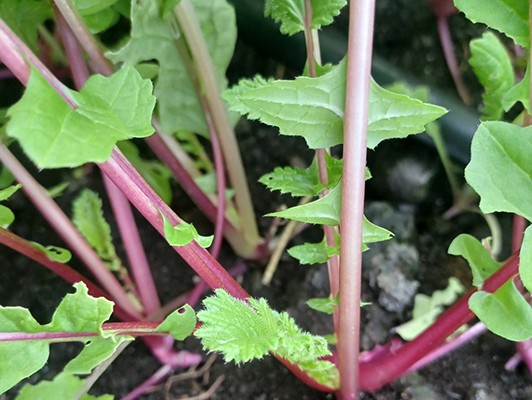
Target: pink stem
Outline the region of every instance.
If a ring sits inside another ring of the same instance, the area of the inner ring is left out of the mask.
[[[174,371],[174,368],[167,365],[164,365],[153,374],[153,375],[140,385],[121,399],[122,400],[135,400],[141,396],[156,385],[161,382]]]

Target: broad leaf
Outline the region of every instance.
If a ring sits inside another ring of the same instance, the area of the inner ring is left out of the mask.
[[[164,235],[169,244],[173,246],[186,246],[194,240],[202,247],[207,248],[212,244],[213,236],[201,236],[193,225],[182,221],[174,227],[171,223],[164,215],[161,214],[164,221]]]
[[[480,124],[473,138],[471,152],[471,160],[465,171],[466,180],[480,196],[480,207],[484,213],[499,211],[504,211],[518,214],[532,221],[532,164],[529,159],[532,152],[532,127],[520,127],[501,122],[485,122]]]
[[[494,33],[490,32],[485,32],[481,39],[476,39],[470,42],[470,46],[472,57],[468,60],[484,89],[483,100],[484,105],[483,110],[483,120],[499,120],[503,116],[504,108],[502,102],[503,97],[514,85],[514,73],[512,64],[509,56],[504,46]]]
[[[532,337],[532,308],[516,288],[512,280],[509,280],[494,293],[489,293],[481,291],[474,293],[469,300],[469,307],[488,328],[491,331],[507,339],[515,341],[523,341]]]
[[[524,286],[529,290],[527,291],[532,292],[532,226],[529,226],[525,231],[523,243],[520,251],[520,255],[519,274]]]
[[[474,237],[466,234],[461,234],[454,239],[450,245],[448,251],[449,254],[457,256],[461,256],[467,260],[471,269],[473,278],[473,285],[478,288],[480,288],[485,280],[500,268],[501,264],[494,260],[493,258],[486,248]]]
[[[183,340],[192,334],[196,326],[196,315],[193,309],[187,303],[185,305],[176,310],[166,317],[164,321],[157,327],[156,331],[168,332],[177,340]]]
[[[159,64],[159,75],[156,81],[154,92],[158,100],[158,111],[163,132],[170,134],[180,131],[197,132],[207,136],[208,132],[202,109],[199,102],[194,85],[180,56],[176,38],[180,34],[175,32],[171,22],[165,20],[160,10],[159,1],[147,0],[140,0],[133,3],[131,11],[131,39],[121,49],[107,55],[113,62],[133,66],[143,61],[156,60]],[[225,1],[191,0],[209,51],[221,90],[226,86],[225,72],[232,56],[236,40],[236,27],[234,9]]]
[[[304,137],[309,147],[313,149],[330,147],[343,142],[343,121],[345,102],[346,65],[345,59],[330,72],[318,78],[300,77],[290,81],[270,81],[257,77],[252,80],[243,80],[237,85],[224,93],[224,97],[232,109],[246,115],[251,119],[257,119],[266,124],[278,127],[283,135]],[[368,137],[368,147],[373,148],[386,139],[406,137],[411,134],[422,132],[426,124],[440,117],[446,112],[443,108],[425,103],[384,89],[372,81],[370,95]]]
[[[483,23],[490,27],[503,33],[514,40],[518,44],[524,47],[528,48],[530,43],[529,36],[528,14],[529,10],[527,1],[521,0],[454,0],[455,6],[466,15],[467,18],[476,23]]]
[[[269,16],[281,25],[280,29],[282,33],[292,35],[304,30],[304,23],[306,11],[305,8],[305,0],[266,0],[265,5],[265,15]],[[330,24],[337,15],[339,15],[340,11],[346,4],[346,0],[310,0],[312,17],[311,24],[311,29],[317,29]]]
[[[32,70],[26,90],[21,100],[8,110],[9,122],[7,126],[8,135],[17,139],[26,153],[41,168],[75,167],[88,162],[103,162],[109,157],[116,142],[134,137],[145,137],[154,132],[151,126],[151,115],[156,100],[151,94],[151,82],[140,78],[139,74],[132,68],[125,68],[108,78],[93,75],[79,93],[64,89],[74,100],[79,108],[73,110],[64,100],[44,79],[37,71]]]

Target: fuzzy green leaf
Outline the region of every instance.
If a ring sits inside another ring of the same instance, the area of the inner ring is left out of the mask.
[[[157,327],[156,331],[170,332],[171,335],[177,340],[183,340],[192,334],[196,326],[196,315],[193,309],[187,303],[185,305],[176,310],[166,317],[164,321]]]
[[[527,1],[519,0],[454,0],[455,6],[466,15],[467,18],[476,23],[483,23],[490,27],[503,33],[514,40],[518,45],[528,48],[530,43],[529,36],[528,14],[529,10]]]
[[[408,341],[412,340],[420,334],[435,321],[437,317],[441,314],[445,306],[450,305],[456,301],[460,294],[464,292],[464,288],[458,279],[451,277],[449,279],[447,288],[442,290],[437,290],[430,296],[423,294],[416,294],[414,302],[414,306],[411,320],[399,326],[394,329],[403,339]]]
[[[332,147],[343,142],[343,120],[345,104],[346,66],[345,59],[330,72],[318,78],[300,77],[290,81],[270,81],[257,77],[252,80],[243,80],[237,85],[224,93],[224,98],[229,104],[231,109],[247,116],[251,119],[257,119],[266,124],[278,127],[282,135],[303,136],[311,149]],[[445,114],[446,110],[440,107],[424,103],[406,96],[385,90],[372,81],[370,91],[368,138],[368,148],[373,148],[386,139],[406,137],[411,134],[422,132],[426,124]]]
[[[532,308],[523,297],[515,286],[511,279],[493,293],[489,293],[482,291],[474,293],[470,298],[468,303],[470,308],[487,327],[491,331],[509,340],[518,341],[523,341],[532,337]]]
[[[40,244],[35,242],[31,242],[31,246],[37,249],[46,254],[46,255],[50,260],[55,261],[61,263],[65,263],[69,262],[72,257],[72,255],[70,251],[66,249],[56,246],[44,246]]]
[[[285,34],[292,35],[304,30],[304,23],[306,11],[305,8],[305,0],[266,0],[265,7],[265,16],[269,16],[277,22],[281,24],[280,31]],[[317,29],[332,23],[334,17],[338,16],[340,11],[346,4],[346,0],[310,0],[312,16],[311,25],[312,29]]]
[[[483,100],[484,106],[482,115],[484,120],[497,120],[501,119],[504,110],[502,102],[503,97],[514,85],[514,73],[512,64],[509,56],[504,46],[494,33],[490,32],[485,32],[481,39],[475,39],[470,42],[470,47],[472,56],[469,62],[478,78],[484,89]]]
[[[466,234],[461,234],[454,239],[450,245],[448,251],[449,254],[457,256],[461,256],[467,260],[472,271],[473,281],[473,285],[478,288],[480,288],[485,280],[500,268],[501,264],[494,260],[493,258],[486,248],[474,237]]]
[[[42,381],[35,385],[26,384],[22,388],[15,400],[47,400],[70,399],[75,398],[76,394],[81,390],[85,382],[81,379],[75,376],[65,373],[61,373],[55,377],[53,381]],[[87,394],[83,394],[78,400],[113,400],[114,396],[110,395],[94,396]]]
[[[140,0],[133,3],[131,14],[132,27],[131,38],[121,49],[107,55],[113,62],[133,66],[143,61],[157,60],[160,68],[154,92],[158,100],[158,111],[163,132],[170,134],[180,131],[197,132],[207,136],[208,130],[200,104],[192,81],[180,56],[176,39],[177,34],[170,22],[165,20],[160,10],[160,1]],[[191,0],[215,68],[216,76],[222,90],[226,87],[225,73],[232,56],[236,40],[236,27],[234,9],[225,1]]]
[[[116,253],[115,247],[112,242],[111,230],[109,225],[105,219],[103,213],[103,204],[98,194],[89,189],[84,189],[73,203],[73,215],[72,220],[74,224],[88,242],[95,250],[99,256],[111,270],[117,271],[121,263]]]
[[[521,102],[524,108],[530,113],[530,66],[528,66],[524,76],[522,80],[509,89],[502,97],[502,103],[505,111],[509,111],[515,103]]]
[[[498,122],[482,122],[477,130],[473,138],[471,150],[471,160],[465,171],[466,180],[480,196],[480,208],[485,213],[504,211],[518,214],[532,221],[532,164],[529,159],[532,152],[532,127],[519,127],[508,123]]]
[[[166,239],[171,246],[185,246],[195,240],[201,247],[206,248],[212,244],[213,236],[201,236],[193,225],[182,221],[174,227],[171,223],[164,215],[161,214],[164,221],[164,234]]]
[[[313,310],[328,314],[330,315],[334,313],[338,306],[338,298],[325,297],[327,298],[312,298],[306,301],[306,304]]]
[[[151,82],[140,78],[139,74],[132,68],[125,68],[107,78],[100,76],[92,76],[79,93],[65,89],[79,107],[74,111],[63,99],[44,79],[37,71],[32,70],[26,90],[21,100],[8,110],[9,122],[7,126],[8,135],[17,139],[34,163],[41,168],[75,167],[88,162],[104,162],[110,155],[115,142],[133,137],[145,137],[154,132],[151,126],[151,115],[156,100],[151,94]]]
[[[340,255],[339,242],[337,246],[327,246],[325,239],[318,243],[305,243],[300,245],[294,246],[287,250],[289,255],[298,260],[300,264],[307,265],[323,263],[327,262],[331,258],[336,255]]]
[[[527,291],[532,292],[532,226],[529,226],[525,231],[523,243],[520,251],[520,255],[519,274],[524,286],[529,290]]]

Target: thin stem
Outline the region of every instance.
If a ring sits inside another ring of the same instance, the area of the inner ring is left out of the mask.
[[[153,375],[140,385],[132,391],[122,398],[122,400],[135,400],[161,382],[174,371],[174,368],[167,365],[164,365],[156,371]]]
[[[240,218],[240,228],[245,239],[252,248],[256,247],[260,239],[255,219],[255,215],[237,142],[230,124],[225,106],[220,99],[220,93],[213,65],[193,8],[189,0],[181,0],[175,9],[175,14],[182,33],[187,43],[199,77],[211,115],[212,121],[216,128],[227,165],[227,169],[230,180],[235,191],[235,199]]]
[[[339,400],[357,399],[358,383],[358,370],[360,319],[362,228],[364,201],[367,136],[370,80],[375,4],[375,0],[366,1],[350,1],[349,19],[347,79],[344,131],[344,159],[343,163],[341,225],[339,309],[338,352],[338,362],[340,378]]]

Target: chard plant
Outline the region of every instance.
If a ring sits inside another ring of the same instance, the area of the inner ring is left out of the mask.
[[[361,254],[372,243],[389,239],[392,233],[372,223],[363,216],[364,182],[372,176],[366,168],[366,152],[385,140],[423,132],[426,126],[446,113],[445,109],[381,87],[370,78],[375,1],[350,2],[349,48],[345,59],[336,65],[321,65],[319,31],[339,14],[346,0],[267,0],[265,11],[286,35],[305,34],[307,53],[305,72],[294,80],[277,80],[256,76],[227,89],[224,76],[236,39],[233,9],[225,1],[189,0],[88,0],[20,1],[15,3],[0,0],[0,60],[25,87],[24,96],[6,111],[2,128],[0,161],[12,177],[0,192],[3,203],[21,189],[65,242],[68,249],[29,242],[8,228],[17,226],[15,216],[5,203],[0,206],[0,242],[52,271],[73,285],[75,292],[65,296],[48,324],[39,324],[25,307],[0,307],[0,394],[42,368],[48,360],[50,343],[77,341],[85,347],[53,380],[22,386],[16,398],[113,399],[113,395],[91,396],[87,391],[132,339],[141,337],[162,366],[155,375],[123,398],[135,399],[174,370],[200,363],[201,355],[173,349],[172,342],[194,335],[207,351],[220,352],[226,361],[242,363],[272,354],[305,383],[321,391],[334,392],[339,399],[354,399],[361,390],[373,391],[432,361],[479,332],[472,329],[447,343],[446,339],[476,315],[490,330],[512,341],[526,341],[532,337],[532,311],[529,304],[532,281],[532,232],[523,221],[532,219],[532,168],[527,159],[532,150],[529,71],[517,84],[506,52],[491,32],[472,44],[475,70],[486,87],[484,116],[496,120],[517,102],[523,103],[525,125],[483,120],[475,134],[466,179],[479,195],[482,212],[506,211],[517,214],[513,256],[498,263],[478,240],[465,234],[455,238],[448,252],[466,258],[472,268],[474,288],[455,302],[460,290],[451,280],[448,289],[418,301],[429,305],[432,315],[399,330],[406,341],[396,341],[360,356]],[[238,113],[278,128],[280,135],[301,136],[316,156],[309,168],[279,167],[260,180],[269,188],[303,198],[299,205],[268,216],[292,220],[278,242],[288,241],[297,223],[323,225],[323,241],[293,247],[288,252],[302,264],[327,263],[331,296],[310,301],[312,308],[332,314],[331,331],[335,333],[335,349],[324,338],[302,330],[288,313],[271,309],[266,299],[252,298],[234,278],[242,269],[224,269],[217,260],[223,237],[239,255],[249,259],[265,256],[271,243],[260,238],[233,129]],[[128,262],[117,255],[99,195],[85,188],[74,202],[72,221],[8,148],[15,140],[38,169],[75,168],[92,163],[99,168]],[[133,215],[131,204],[203,280],[190,293],[162,306]],[[455,6],[474,22],[483,22],[526,49],[530,48],[530,22],[528,1],[455,1]],[[168,205],[171,199],[170,177],[174,177],[214,226],[214,235],[202,235]],[[120,19],[129,19],[132,32],[113,47],[106,50],[96,35],[111,28]],[[76,90],[69,88],[40,59],[65,64]],[[68,265],[71,251],[91,272],[94,282]],[[142,138],[161,162],[146,160],[136,144]],[[207,287],[214,291],[197,314],[192,310]],[[454,304],[436,319],[435,308]],[[207,140],[211,148],[212,162],[201,145]],[[38,58],[38,37],[47,44]],[[52,19],[55,36],[43,25]],[[112,314],[122,322],[107,322]],[[334,156],[341,145],[342,159]],[[19,15],[29,16],[21,25]]]

